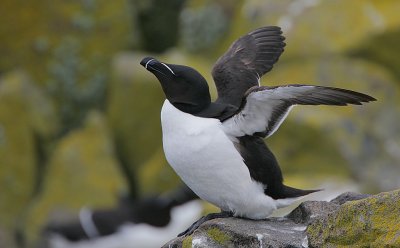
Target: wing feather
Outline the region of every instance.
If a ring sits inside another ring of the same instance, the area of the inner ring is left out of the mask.
[[[265,86],[253,87],[246,93],[238,113],[223,122],[223,126],[226,133],[235,137],[240,137],[246,135],[251,135],[265,137],[269,137],[276,131],[287,116],[293,106],[298,105],[329,105],[344,106],[348,104],[360,105],[364,102],[376,101],[373,97],[354,91],[338,88],[308,85],[285,85],[287,86],[269,87]]]
[[[266,73],[272,69],[273,65],[278,59],[284,49],[285,44],[281,29],[274,26],[270,26],[257,29],[240,38],[234,42],[225,54],[218,59],[213,68],[212,73],[216,86],[218,94],[218,102],[229,104],[239,107],[244,94],[249,88],[259,85],[259,79]]]

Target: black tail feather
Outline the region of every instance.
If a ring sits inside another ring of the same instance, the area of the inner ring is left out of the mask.
[[[309,194],[321,191],[323,189],[308,190],[304,190],[291,187],[284,185],[283,184],[283,189],[282,198],[292,198],[304,196]]]

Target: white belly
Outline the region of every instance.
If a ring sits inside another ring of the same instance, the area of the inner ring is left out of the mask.
[[[167,99],[162,108],[161,117],[163,136],[163,144],[166,157],[171,166],[186,184],[201,198],[217,206],[226,211],[233,211],[235,215],[255,219],[267,218],[276,208],[275,200],[264,194],[262,185],[252,180],[247,167],[244,163],[241,156],[234,146],[233,142],[227,136],[222,129],[222,124],[218,119],[197,117],[183,112],[174,107]]]

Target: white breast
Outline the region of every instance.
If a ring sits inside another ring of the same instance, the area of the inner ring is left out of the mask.
[[[208,201],[226,211],[233,211],[236,215],[254,219],[266,218],[277,208],[273,199],[264,194],[264,190],[262,185],[252,180],[248,169],[239,153],[235,148],[233,143],[223,131],[221,122],[218,119],[197,117],[183,112],[174,107],[167,99],[162,108],[161,117],[163,136],[163,144],[166,157],[171,166],[186,184],[201,198]]]

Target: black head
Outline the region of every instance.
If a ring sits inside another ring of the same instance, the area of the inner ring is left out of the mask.
[[[193,114],[197,113],[208,107],[211,101],[208,85],[204,77],[198,72],[192,68],[186,66],[180,65],[167,64],[150,57],[146,57],[139,63],[143,66],[157,77],[160,82],[167,99],[176,107],[182,111]]]

